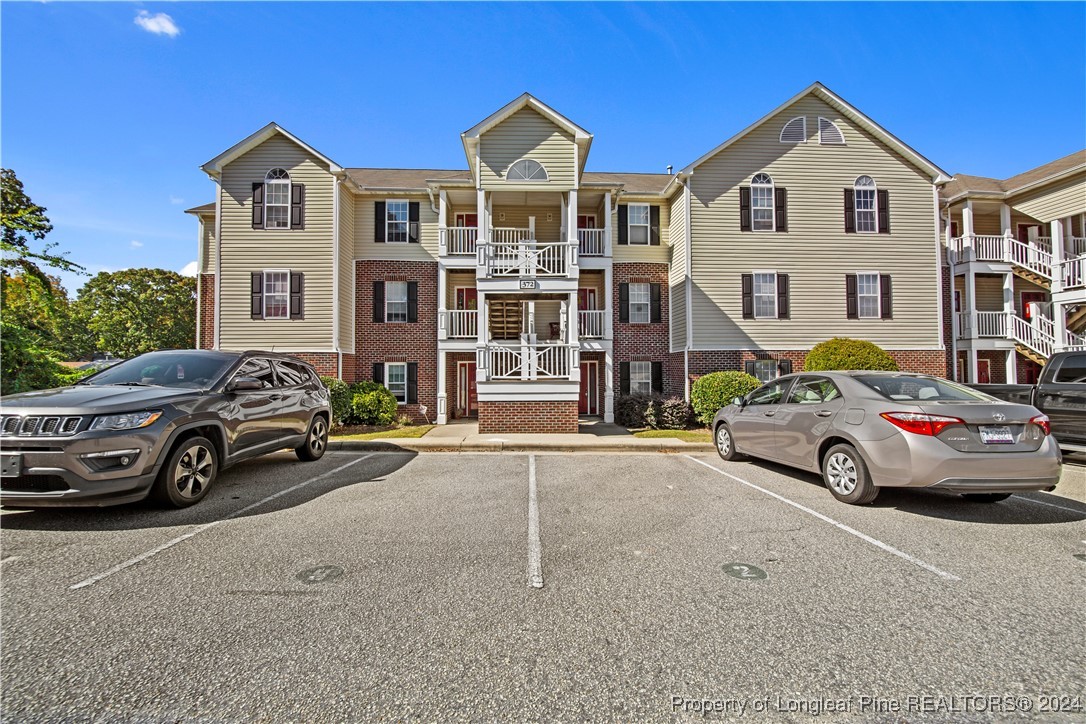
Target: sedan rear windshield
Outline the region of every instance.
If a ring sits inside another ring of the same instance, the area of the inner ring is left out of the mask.
[[[86,385],[132,385],[198,389],[210,387],[231,365],[236,359],[219,354],[201,354],[161,352],[143,355],[117,364],[81,382]]]
[[[990,401],[995,399],[988,395],[948,381],[931,377],[865,375],[854,377],[857,381],[874,390],[884,397],[891,400],[924,402],[931,401]]]

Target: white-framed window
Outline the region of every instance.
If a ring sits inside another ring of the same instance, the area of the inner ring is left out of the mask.
[[[792,119],[787,122],[782,129],[779,139],[780,143],[789,143],[793,144],[800,143],[805,143],[807,135],[806,128],[806,116],[800,116]]]
[[[403,281],[391,281],[385,283],[385,318],[386,322],[408,322],[408,283]]]
[[[770,382],[778,377],[778,364],[777,360],[771,359],[760,359],[754,361],[754,376],[764,383]]]
[[[777,305],[777,276],[775,272],[753,272],[753,278],[754,314],[755,318],[777,318],[778,314]]]
[[[507,181],[526,182],[547,182],[549,179],[546,169],[537,161],[530,159],[522,159],[512,164],[509,169],[507,176]]]
[[[648,204],[629,204],[627,208],[628,214],[628,240],[630,245],[648,245],[650,238],[650,208]]]
[[[386,363],[385,368],[385,385],[395,398],[398,404],[406,404],[407,398],[407,363]]]
[[[880,274],[876,272],[867,272],[865,273],[857,273],[857,300],[858,318],[881,318],[880,291]]]
[[[264,270],[263,275],[263,319],[289,319],[290,283],[290,272],[286,270]]]
[[[774,187],[772,178],[766,173],[758,173],[752,178],[751,187],[751,227],[753,231],[775,231],[774,210]]]
[[[291,183],[289,174],[283,168],[274,168],[267,173],[264,184],[264,216],[266,229],[290,229],[290,220]]]
[[[644,323],[646,324],[651,322],[651,285],[648,283],[631,283],[629,286],[629,319],[630,323]]]
[[[652,363],[648,361],[634,361],[630,363],[630,394],[652,395]]]
[[[862,175],[855,180],[854,190],[855,228],[858,233],[877,233],[877,190],[875,182],[870,176]]]
[[[409,212],[409,202],[404,200],[386,200],[386,220],[385,239],[387,243],[408,243]]]
[[[819,137],[819,141],[820,145],[845,145],[844,137],[842,133],[835,123],[827,118],[818,117]]]

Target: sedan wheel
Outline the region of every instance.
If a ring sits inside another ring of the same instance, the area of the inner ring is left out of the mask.
[[[878,494],[878,489],[872,483],[864,460],[851,445],[841,444],[834,446],[827,451],[822,464],[824,481],[833,496],[840,501],[850,504],[861,505],[872,502]]]
[[[743,459],[744,456],[736,452],[733,438],[730,429],[727,424],[722,423],[716,428],[715,439],[716,448],[720,457],[727,461],[735,461]]]
[[[323,417],[318,415],[312,421],[304,443],[294,450],[301,461],[315,461],[320,459],[324,454],[327,448],[329,431],[327,423]]]
[[[206,496],[215,481],[218,470],[218,456],[215,447],[206,437],[194,437],[183,441],[176,447],[163,467],[152,491],[152,495],[161,502],[174,507],[186,507],[194,504]]]
[[[844,453],[837,453],[829,456],[826,462],[826,471],[827,483],[833,491],[842,496],[846,496],[852,493],[855,489],[857,481],[857,473],[854,461]]]

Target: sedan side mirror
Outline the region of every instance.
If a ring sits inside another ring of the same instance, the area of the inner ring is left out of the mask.
[[[226,392],[252,391],[263,389],[263,384],[258,378],[243,376],[234,379],[227,385]]]
[[[735,397],[733,400],[733,404],[742,409],[745,405],[745,398],[741,397]]]

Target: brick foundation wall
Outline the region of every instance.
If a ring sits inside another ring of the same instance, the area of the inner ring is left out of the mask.
[[[418,366],[418,404],[400,405],[400,413],[410,417],[416,422],[434,421],[437,413],[437,278],[438,266],[436,262],[420,262],[385,260],[358,260],[355,265],[356,283],[355,316],[355,331],[356,349],[354,371],[354,380],[372,380],[374,363],[397,362],[415,362]],[[373,285],[375,281],[418,281],[418,321],[411,323],[374,323],[373,318]],[[427,406],[426,417],[421,413],[420,406]]]
[[[201,274],[199,280],[199,297],[198,301],[200,312],[200,323],[197,335],[197,349],[212,349],[214,345],[215,313],[215,274]]]
[[[662,361],[664,389],[664,396],[683,396],[683,366],[681,355],[676,368],[675,357],[670,351],[669,312],[669,292],[668,265],[663,263],[614,263],[613,268],[613,290],[611,304],[613,314],[614,384],[616,398],[621,395],[620,378],[620,363],[632,361]],[[620,285],[624,283],[648,283],[660,285],[661,305],[661,321],[655,324],[620,323]]]
[[[507,433],[569,434],[578,432],[578,403],[574,401],[535,401],[497,402],[479,401],[479,430],[480,434]]]

